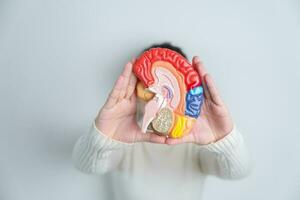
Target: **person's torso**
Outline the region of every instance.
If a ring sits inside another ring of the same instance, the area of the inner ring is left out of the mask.
[[[179,199],[187,199],[191,200],[195,199],[200,200],[204,184],[205,174],[201,173],[197,151],[196,152],[194,144],[185,144],[172,146],[159,144],[147,143],[137,143],[125,150],[124,158],[119,169],[104,176],[107,186],[112,194],[111,199],[133,200],[138,199],[146,200],[149,199],[155,200],[164,199],[170,199],[174,200]]]

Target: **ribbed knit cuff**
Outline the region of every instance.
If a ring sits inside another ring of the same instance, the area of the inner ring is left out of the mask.
[[[95,124],[95,121],[94,121],[92,126],[91,135],[93,135],[93,137],[96,137],[96,140],[100,140],[102,144],[102,148],[105,149],[116,149],[128,147],[133,145],[133,143],[127,143],[116,140],[111,138],[107,136],[98,129]]]
[[[252,168],[251,160],[247,149],[245,146],[243,138],[239,131],[237,129],[235,124],[233,130],[227,135],[223,138],[214,143],[206,145],[199,145],[203,156],[205,151],[213,153],[212,154],[208,154],[215,163],[216,160],[217,164],[214,169],[210,168],[212,166],[207,166],[209,172],[212,170],[211,174],[215,174],[221,178],[236,179],[240,179],[248,175]],[[205,164],[202,165],[205,166]]]
[[[72,154],[72,159],[76,167],[82,171],[88,173],[97,171],[104,171],[108,169],[107,163],[109,163],[109,157],[113,151],[131,146],[130,144],[121,142],[110,138],[105,135],[99,130],[96,127],[94,122],[89,133],[82,136],[77,141]],[[101,166],[98,165],[101,163]],[[98,161],[103,160],[100,162]]]
[[[234,124],[233,130],[227,135],[223,138],[214,143],[213,143],[206,145],[201,145],[201,147],[209,151],[221,154],[228,155],[233,154],[231,153],[242,144],[244,143],[243,138],[242,136],[237,129],[235,125]]]

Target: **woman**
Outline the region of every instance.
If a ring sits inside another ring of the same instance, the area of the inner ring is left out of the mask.
[[[211,77],[207,72],[198,57],[194,57],[192,63],[201,78],[203,84],[205,99],[201,110],[201,114],[190,134],[179,139],[168,138],[151,133],[146,134],[142,132],[136,121],[136,114],[140,111],[136,109],[137,99],[135,94],[136,78],[132,72],[133,61],[128,63],[117,80],[106,102],[99,112],[89,133],[80,137],[74,148],[73,155],[73,160],[77,168],[86,173],[107,174],[101,177],[105,179],[105,184],[111,188],[101,199],[107,198],[112,199],[132,200],[139,199],[190,199],[201,199],[205,178],[209,175],[214,175],[226,179],[239,179],[245,177],[249,172],[249,157],[242,136],[237,129]],[[186,57],[180,48],[167,43],[153,45],[145,50],[155,47],[167,48],[176,51]]]

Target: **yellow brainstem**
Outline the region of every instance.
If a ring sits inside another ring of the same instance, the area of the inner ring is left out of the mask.
[[[189,133],[191,130],[195,121],[195,119],[189,117],[176,114],[175,115],[175,122],[171,132],[169,136],[173,138],[179,138]]]

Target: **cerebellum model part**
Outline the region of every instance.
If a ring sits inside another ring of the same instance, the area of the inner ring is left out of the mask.
[[[199,115],[203,101],[203,90],[200,77],[193,67],[183,56],[176,52],[165,48],[153,48],[145,52],[134,62],[133,70],[139,81],[137,85],[137,97],[146,102],[142,125],[142,131],[146,132],[149,125],[159,134],[174,138],[179,138],[189,133]]]

